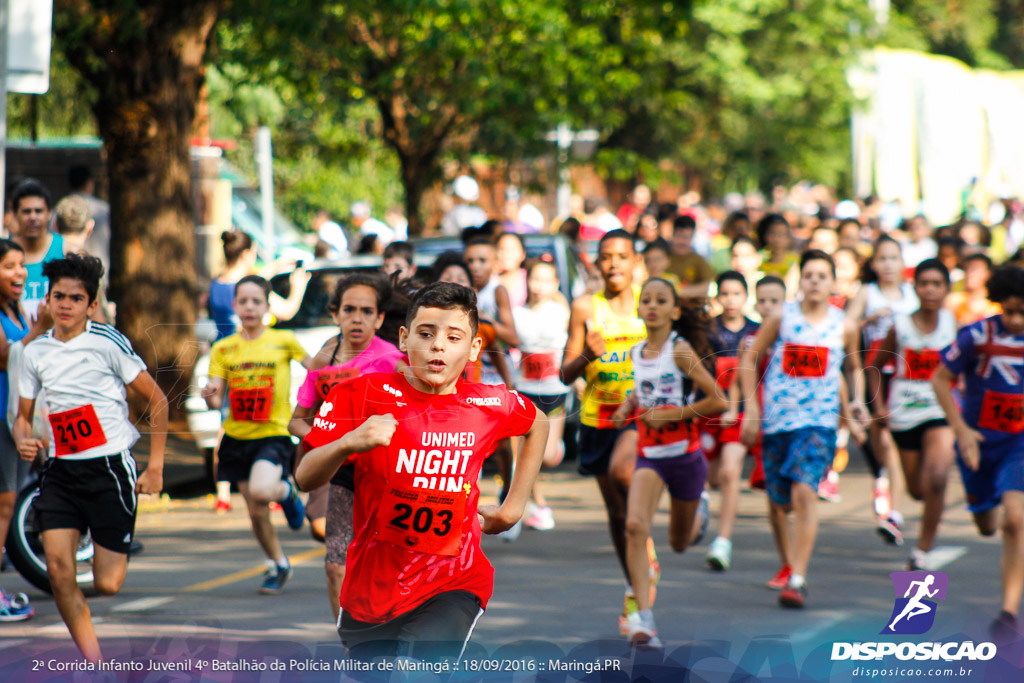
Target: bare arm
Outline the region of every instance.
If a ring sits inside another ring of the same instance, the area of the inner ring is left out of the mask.
[[[707,298],[710,281],[700,281],[702,282],[680,284],[677,290],[681,298]]]
[[[146,470],[138,477],[136,491],[143,493],[159,493],[162,489],[162,475],[168,426],[168,402],[164,394],[147,371],[143,371],[127,386],[136,394],[147,401],[149,407],[151,428],[150,435],[151,445],[149,458]]]
[[[977,470],[980,460],[980,442],[984,441],[984,437],[977,431],[969,427],[963,417],[953,395],[952,385],[957,378],[944,364],[940,364],[932,375],[931,382],[937,400],[944,412],[948,423],[953,430],[957,440],[961,457],[966,465],[973,470]]]
[[[491,505],[478,507],[478,512],[482,518],[482,532],[490,534],[499,533],[508,529],[521,519],[541,466],[548,435],[549,427],[546,415],[538,409],[533,423],[525,435],[521,444],[508,493],[503,503],[499,506]]]
[[[843,366],[852,398],[850,406],[851,413],[858,419],[865,420],[869,417],[863,399],[865,395],[865,377],[860,351],[860,325],[855,319],[848,315],[845,323],[844,336],[845,356]]]
[[[498,309],[497,314],[497,320],[493,321],[496,334],[499,340],[511,347],[518,347],[520,342],[514,325],[511,304],[507,289],[500,284],[495,291],[495,297]]]
[[[36,458],[40,449],[44,447],[43,440],[32,438],[32,422],[35,406],[35,399],[20,398],[18,413],[13,428],[13,436],[21,459],[30,461]]]
[[[757,375],[757,369],[761,360],[778,338],[781,321],[781,315],[776,315],[764,321],[759,330],[749,351],[741,355],[739,373],[745,401],[745,418],[741,427],[741,440],[748,446],[754,445],[761,428],[761,408],[758,390],[760,379]]]
[[[269,298],[270,311],[275,318],[280,321],[287,321],[294,317],[299,309],[311,276],[305,269],[300,267],[295,270],[289,277],[290,287],[289,295],[286,300],[272,291]]]
[[[301,440],[305,438],[312,429],[310,420],[316,415],[316,407],[310,407],[296,406],[292,416],[288,424],[288,432]]]
[[[223,377],[209,376],[206,385],[202,391],[202,396],[206,401],[208,408],[215,410],[219,410],[223,403],[226,385],[226,381]]]
[[[884,398],[882,388],[882,370],[888,360],[896,354],[895,328],[891,328],[882,342],[880,347],[864,373],[867,386],[868,395],[876,399],[871,403],[874,409],[873,415],[883,426],[888,418],[888,407]]]
[[[325,445],[312,449],[303,456],[295,473],[295,480],[301,490],[310,491],[329,482],[337,470],[341,466],[354,454],[369,451],[376,447],[388,445],[397,427],[397,420],[390,414],[372,416],[356,429]]]
[[[593,313],[591,297],[581,297],[573,302],[569,325],[569,332],[559,376],[560,381],[566,385],[570,385],[583,375],[586,367],[589,363],[603,355],[605,348],[603,337],[598,330],[588,329],[588,324]]]

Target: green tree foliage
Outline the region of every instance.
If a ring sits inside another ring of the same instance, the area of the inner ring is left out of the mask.
[[[57,0],[54,5],[54,35],[68,61],[95,96],[90,107],[106,151],[111,205],[111,298],[118,302],[118,325],[129,337],[170,400],[172,418],[181,418],[196,348],[190,343],[196,314],[196,294],[191,169],[189,146],[202,77],[203,60],[211,33],[223,0],[181,0],[172,4],[158,0]]]
[[[323,207],[338,218],[347,216],[351,202],[359,200],[369,201],[380,217],[388,208],[402,204],[396,156],[379,137],[379,116],[369,102],[358,102],[342,109],[329,109],[299,97],[294,86],[283,79],[265,82],[237,63],[223,62],[223,50],[207,71],[212,138],[238,142],[238,147],[227,153],[229,160],[253,178],[256,174],[253,139],[256,128],[262,124],[271,127],[273,136],[275,195],[280,209],[300,226],[308,226],[317,210]],[[219,29],[219,41],[231,41],[232,27],[224,22]]]

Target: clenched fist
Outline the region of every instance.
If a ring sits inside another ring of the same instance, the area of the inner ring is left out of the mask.
[[[367,452],[377,447],[389,445],[397,427],[398,423],[395,417],[389,414],[371,416],[360,426],[345,436],[349,446],[353,452]]]

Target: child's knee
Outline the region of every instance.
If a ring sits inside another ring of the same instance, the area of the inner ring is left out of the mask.
[[[627,536],[634,538],[638,537],[645,539],[649,537],[650,533],[650,523],[638,517],[630,516],[625,520],[625,528]]]

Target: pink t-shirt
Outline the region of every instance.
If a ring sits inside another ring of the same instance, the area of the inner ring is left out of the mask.
[[[395,372],[398,360],[407,362],[406,356],[394,345],[378,337],[374,337],[364,351],[345,364],[328,366],[318,370],[309,370],[305,379],[297,393],[297,405],[306,408],[311,408],[324,399],[334,386],[356,376],[377,372]]]

